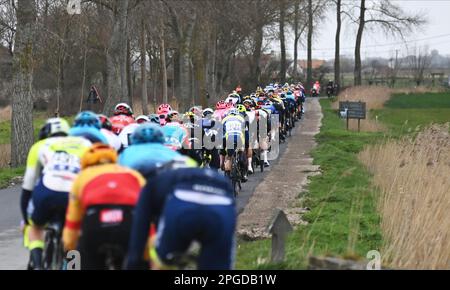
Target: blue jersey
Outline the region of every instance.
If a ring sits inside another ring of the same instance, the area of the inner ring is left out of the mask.
[[[207,169],[179,169],[161,172],[154,178],[149,180],[143,189],[135,209],[129,247],[127,269],[135,269],[141,264],[151,223],[159,224],[156,245],[156,251],[160,260],[167,263],[171,255],[188,248],[191,241],[198,241],[201,245],[198,266],[199,270],[224,270],[231,269],[233,263],[234,231],[235,233],[236,215],[235,202],[230,181],[226,177],[215,171]]]
[[[75,127],[71,128],[69,132],[69,136],[82,137],[92,142],[93,143],[101,143],[109,145],[108,139],[106,137],[100,130],[95,127],[81,126],[83,127]]]
[[[161,164],[167,163],[173,161],[177,159],[185,159],[182,155],[172,150],[161,144],[153,143],[147,144],[141,144],[133,145],[124,150],[119,157],[119,164],[126,167],[139,171],[141,174],[146,175],[147,171],[153,167],[157,164]]]
[[[187,132],[180,126],[167,124],[166,126],[162,127],[162,130],[166,138],[165,145],[169,146],[173,148],[178,150],[183,148],[183,143],[185,140],[187,136]]]

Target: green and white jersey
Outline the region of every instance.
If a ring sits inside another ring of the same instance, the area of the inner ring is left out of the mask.
[[[29,152],[23,186],[24,189],[31,191],[33,190],[39,177],[42,175],[44,185],[51,190],[63,192],[69,192],[75,178],[81,169],[80,160],[83,155],[93,144],[86,139],[79,137],[54,137],[39,142],[34,145]]]

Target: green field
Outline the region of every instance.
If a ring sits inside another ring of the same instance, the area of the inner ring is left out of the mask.
[[[331,109],[331,104],[329,100],[321,100],[324,113],[323,125],[320,134],[316,137],[319,145],[313,152],[314,162],[322,167],[323,175],[311,178],[308,192],[303,195],[304,202],[302,207],[308,207],[313,210],[303,218],[308,221],[310,225],[298,227],[288,239],[287,247],[286,262],[281,265],[258,264],[257,260],[269,259],[270,247],[270,241],[242,242],[239,245],[237,264],[238,269],[264,269],[268,268],[297,269],[303,269],[307,267],[307,258],[309,254],[321,256],[342,256],[355,258],[364,257],[368,251],[379,249],[381,242],[381,236],[379,228],[379,217],[375,208],[375,191],[370,184],[370,175],[358,161],[355,153],[361,151],[365,145],[373,142],[382,136],[380,133],[358,133],[346,131],[344,122],[338,118],[337,113]]]
[[[323,126],[317,138],[319,145],[313,153],[314,163],[321,166],[324,175],[312,177],[307,193],[303,196],[305,200],[303,207],[308,207],[313,210],[304,217],[310,225],[298,227],[288,239],[286,261],[283,265],[271,265],[261,262],[270,258],[270,241],[240,242],[237,261],[237,268],[242,269],[280,269],[304,269],[307,265],[307,258],[309,254],[321,256],[364,257],[369,250],[378,250],[382,243],[382,238],[379,226],[379,217],[376,211],[376,197],[377,191],[371,185],[371,176],[357,159],[357,155],[365,146],[386,139],[386,133],[361,133],[349,132],[345,130],[345,122],[337,118],[337,112],[332,110],[328,100],[321,100],[324,114]],[[432,123],[443,123],[450,122],[450,93],[433,93],[429,94],[404,94],[394,95],[386,104],[384,109],[375,111],[373,116],[378,115],[380,121],[386,124],[389,129],[388,135],[397,136],[416,132],[416,127],[422,128]]]
[[[401,94],[393,95],[390,101],[387,102],[384,109],[375,111],[374,115],[378,115],[380,121],[386,124],[393,135],[403,134],[416,131],[416,128],[422,128],[432,123],[443,123],[450,122],[450,92],[445,93],[408,94]]]

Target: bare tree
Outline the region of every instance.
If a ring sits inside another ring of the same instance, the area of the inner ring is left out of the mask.
[[[113,0],[110,7],[113,12],[113,27],[108,49],[107,52],[107,76],[108,96],[104,108],[104,114],[109,115],[111,114],[115,104],[122,102],[129,102],[127,79],[127,50],[128,32],[127,25],[128,18],[129,0]]]
[[[11,141],[11,163],[14,168],[25,164],[28,152],[32,145],[34,140],[33,119],[33,98],[32,94],[33,74],[33,45],[35,33],[36,14],[36,5],[35,1],[29,0],[17,0],[17,25],[15,37],[14,55],[13,62],[13,81],[12,104]]]
[[[334,72],[334,83],[336,84],[340,84],[340,39],[342,20],[342,0],[337,0],[335,1],[336,7],[336,17],[337,23],[335,39],[335,53]]]
[[[294,62],[293,69],[293,77],[298,77],[298,45],[299,47],[301,37],[307,27],[307,19],[305,16],[306,14],[302,11],[306,9],[305,5],[306,1],[302,0],[296,0],[294,4],[293,26],[294,30],[294,57],[293,64]]]
[[[11,55],[13,54],[14,41],[15,37],[16,27],[15,27],[17,19],[16,20],[15,2],[11,0],[2,0],[0,3],[0,44],[5,43]]]
[[[354,81],[354,85],[361,85],[362,81],[361,46],[364,32],[367,25],[374,25],[383,29],[386,33],[390,35],[403,37],[410,32],[416,27],[425,23],[423,16],[417,13],[417,14],[410,15],[404,11],[399,5],[395,4],[388,0],[372,1],[360,0],[360,6],[355,5],[353,8],[359,10],[359,18],[356,19],[349,14],[348,14],[358,25],[358,29],[355,47],[355,58]]]
[[[418,48],[416,47],[412,49],[407,58],[406,58],[411,72],[414,80],[417,86],[423,84],[424,79],[426,70],[430,68],[431,64],[431,56],[428,51],[427,47]]]
[[[313,74],[312,76],[312,47],[313,27],[314,29],[313,20],[313,16],[314,18],[313,11],[314,11],[313,6],[313,0],[308,0],[308,6],[307,10],[308,18],[308,26],[307,47],[307,79],[306,88],[308,91],[311,87]]]
[[[281,54],[280,69],[279,78],[282,84],[286,82],[287,61],[286,58],[286,52],[285,33],[286,11],[287,6],[285,0],[280,0],[279,3],[279,32],[280,46]]]

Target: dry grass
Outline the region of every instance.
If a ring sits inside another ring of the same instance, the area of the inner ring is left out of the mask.
[[[11,148],[10,144],[0,144],[0,169],[5,168],[7,168],[9,165],[11,157]]]
[[[366,103],[368,113],[367,114],[367,120],[361,120],[361,131],[370,132],[377,132],[385,130],[385,126],[377,121],[377,116],[371,116],[370,110],[379,109],[383,108],[385,102],[389,100],[392,92],[389,88],[384,87],[364,86],[359,87],[353,87],[346,90],[340,93],[337,99],[337,101],[332,104],[332,109],[339,109],[339,102],[346,101],[361,101]],[[350,120],[349,125],[350,130],[358,130],[358,120]]]
[[[419,134],[415,140],[408,139],[386,142],[384,144],[371,146],[359,154],[359,158],[374,175],[374,182],[381,190],[378,207],[382,218],[382,228],[385,244],[382,254],[386,263],[395,268],[420,269],[450,269],[450,263],[450,152],[450,140],[448,123],[445,127],[434,125]]]
[[[12,109],[11,111],[11,106],[6,106],[8,107],[0,108],[0,122],[7,121],[11,120],[11,115]]]

